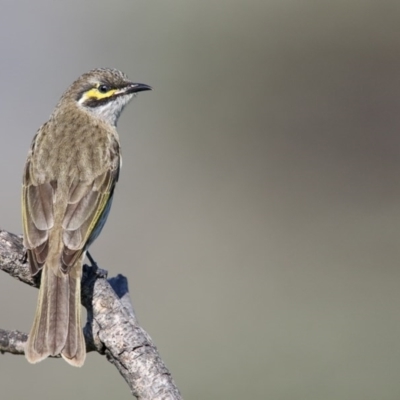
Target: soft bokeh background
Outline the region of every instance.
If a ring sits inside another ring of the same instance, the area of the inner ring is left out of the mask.
[[[152,85],[154,92],[140,94],[126,110],[119,123],[124,159],[123,170],[108,224],[92,250],[99,264],[113,275],[121,272],[128,277],[133,301],[141,323],[155,340],[185,399],[380,400],[400,399],[400,265],[400,3],[396,0],[351,0],[330,2],[282,0],[262,1],[219,0],[187,1],[101,0],[60,2],[55,1],[1,1],[0,26],[1,81],[0,100],[0,228],[20,233],[20,183],[25,156],[36,129],[46,120],[62,92],[78,75],[95,66],[114,66],[124,71],[134,80]],[[0,355],[1,399],[131,398],[128,388],[115,369],[97,354],[90,354],[83,369],[75,369],[56,359],[32,367],[23,357]],[[0,273],[0,328],[28,331],[34,314],[37,292]]]

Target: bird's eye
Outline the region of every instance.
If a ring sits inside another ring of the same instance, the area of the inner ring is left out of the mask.
[[[97,88],[100,93],[107,93],[110,89],[110,87],[106,85],[102,84],[104,85],[101,85]]]

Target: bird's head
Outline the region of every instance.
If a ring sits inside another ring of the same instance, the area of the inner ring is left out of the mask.
[[[59,104],[59,109],[65,102],[70,104],[72,101],[78,106],[100,118],[111,125],[116,125],[118,119],[122,111],[136,93],[153,89],[145,84],[131,82],[125,74],[118,70],[107,68],[98,68],[90,71],[80,76],[67,90],[62,97]]]

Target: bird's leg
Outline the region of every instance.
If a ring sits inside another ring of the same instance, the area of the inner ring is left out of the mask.
[[[88,251],[86,253],[86,257],[88,258],[91,267],[94,268],[94,272],[98,277],[107,279],[108,271],[103,269],[99,268],[97,263]]]
[[[24,264],[28,262],[28,251],[24,246],[22,258],[21,260],[22,264]]]
[[[88,250],[86,253],[86,257],[87,257],[91,265],[89,266],[93,267],[98,268],[98,266],[96,262],[93,258],[89,252]]]

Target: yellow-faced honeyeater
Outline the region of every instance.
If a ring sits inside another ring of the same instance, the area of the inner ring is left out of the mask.
[[[150,86],[131,82],[126,75],[116,69],[95,69],[82,75],[64,93],[47,122],[42,125],[33,140],[26,163],[23,178],[22,204],[24,239],[32,275],[41,271],[41,281],[35,317],[25,350],[26,358],[33,364],[51,355],[61,355],[71,365],[80,366],[84,363],[86,351],[81,322],[80,290],[83,260],[88,248],[101,232],[110,210],[115,186],[118,179],[121,162],[120,145],[116,124],[123,109],[137,92],[151,90]]]

